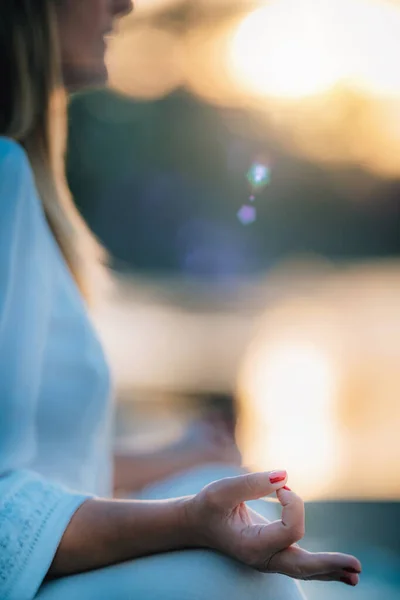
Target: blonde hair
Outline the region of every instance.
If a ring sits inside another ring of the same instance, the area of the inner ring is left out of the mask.
[[[37,187],[48,223],[75,280],[83,295],[88,299],[93,288],[92,278],[97,269],[105,261],[105,252],[89,230],[74,204],[66,182],[64,160],[66,141],[66,108],[67,98],[62,82],[58,36],[54,0],[6,0],[1,8],[0,31],[0,79],[2,90],[0,96],[0,134],[10,137],[21,144],[26,151],[33,169]]]

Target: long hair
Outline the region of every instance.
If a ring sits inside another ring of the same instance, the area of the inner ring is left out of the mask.
[[[0,10],[0,134],[11,138],[20,143],[26,151],[33,169],[37,187],[48,223],[75,280],[84,296],[88,297],[91,292],[93,275],[104,260],[105,253],[86,225],[73,202],[66,181],[64,166],[67,124],[67,100],[62,81],[58,32],[55,10],[55,0],[3,0]]]

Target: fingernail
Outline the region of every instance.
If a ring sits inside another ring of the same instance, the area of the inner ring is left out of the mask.
[[[285,485],[284,487],[283,485],[283,489],[284,489],[288,491],[292,491],[291,488]]]
[[[361,572],[360,570],[350,567],[346,567],[348,568],[344,568],[343,570],[350,573],[356,574],[360,574]]]
[[[343,578],[345,577],[341,578],[340,577],[340,581],[346,584],[354,587],[356,585],[348,578]]]
[[[269,474],[269,476],[271,484],[275,484],[281,482],[285,480],[287,476],[287,472],[285,471],[274,471]]]

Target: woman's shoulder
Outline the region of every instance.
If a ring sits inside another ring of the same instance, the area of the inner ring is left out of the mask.
[[[20,196],[23,190],[25,197],[27,190],[34,188],[34,180],[32,171],[28,157],[23,147],[15,141],[9,138],[0,136],[0,194],[2,207],[6,197],[10,200],[17,195]]]
[[[11,223],[15,222],[20,212],[20,206],[34,206],[35,188],[34,178],[28,157],[22,146],[13,140],[5,137],[0,137],[0,228],[3,235],[4,228],[10,227]]]
[[[28,158],[26,153],[23,147],[19,143],[12,139],[6,137],[0,136],[0,172],[4,171],[6,167],[16,167],[25,168],[28,164]]]

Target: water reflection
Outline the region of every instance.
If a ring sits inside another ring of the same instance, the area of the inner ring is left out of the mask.
[[[247,283],[240,292],[199,283],[165,282],[154,284],[133,282],[130,300],[124,287],[123,300],[116,298],[99,316],[101,332],[107,344],[123,389],[137,390],[184,395],[213,390],[233,390],[239,372],[238,395],[241,415],[239,431],[247,465],[264,469],[281,464],[290,471],[292,485],[307,499],[340,498],[400,499],[400,480],[395,476],[400,462],[400,444],[398,438],[400,380],[398,376],[400,360],[400,266],[382,264],[327,271],[310,268],[301,275],[296,267],[279,272],[267,282]],[[314,484],[309,485],[310,471]]]

